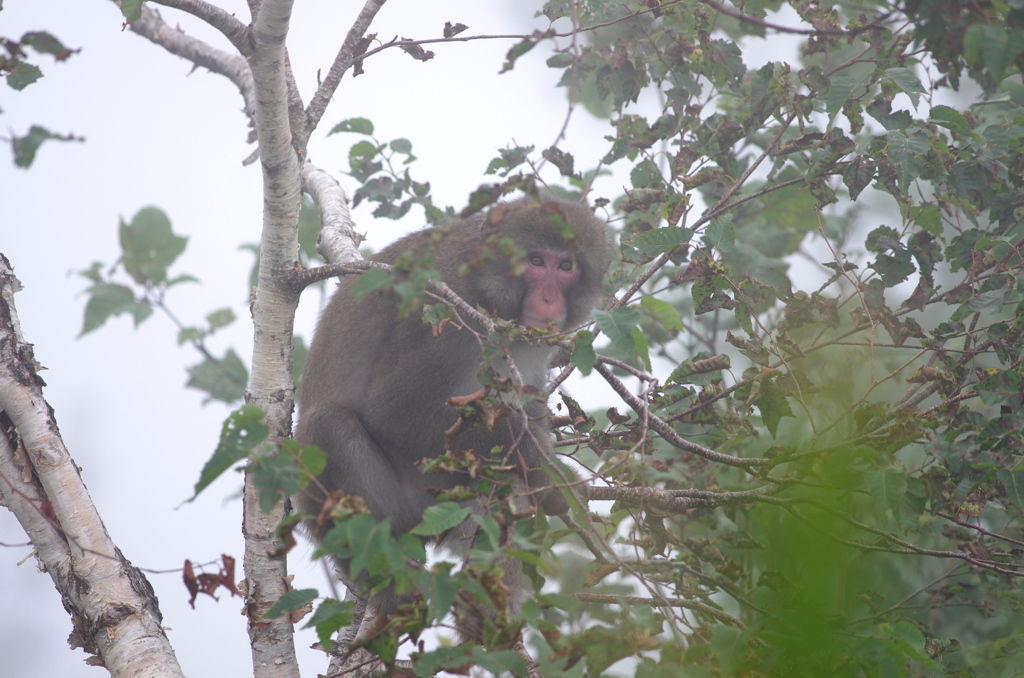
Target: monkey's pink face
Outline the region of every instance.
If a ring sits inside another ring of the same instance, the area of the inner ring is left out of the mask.
[[[559,327],[566,317],[567,311],[566,290],[576,283],[580,275],[579,266],[573,257],[565,252],[545,249],[530,252],[527,256],[525,262],[526,269],[523,275],[527,288],[521,315],[521,322],[530,327],[545,329],[552,325]]]

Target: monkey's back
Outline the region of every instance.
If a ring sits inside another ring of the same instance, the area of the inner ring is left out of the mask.
[[[449,322],[436,337],[417,311],[400,318],[396,307],[378,291],[357,302],[353,297],[354,277],[343,280],[323,313],[313,339],[299,395],[299,424],[295,435],[301,444],[316,444],[327,453],[327,466],[316,487],[362,496],[376,518],[390,517],[394,534],[410,530],[434,499],[422,490],[473,483],[466,473],[422,474],[415,465],[420,459],[437,457],[445,450],[445,433],[459,416],[447,403],[450,398],[470,394],[480,389],[480,342],[472,328]],[[391,265],[400,255],[432,253],[440,279],[465,301],[507,320],[520,321],[527,288],[521,273],[512,271],[516,249],[506,247],[509,240],[522,251],[552,250],[568,254],[581,268],[577,282],[566,289],[568,309],[563,325],[580,322],[593,306],[607,262],[604,228],[585,207],[557,200],[535,201],[527,199],[497,206],[491,212],[404,237],[372,258]],[[514,459],[531,488],[551,484],[541,468],[551,456],[545,404],[537,399],[525,403],[529,433],[517,416],[500,418],[490,430],[483,427],[461,432],[451,444],[455,450],[473,449],[480,456],[490,455],[493,449],[515,449]],[[529,386],[543,388],[551,348],[515,342],[511,354]],[[304,492],[299,498],[303,513],[317,514],[324,498],[321,490]],[[508,369],[498,360],[493,366],[507,376]]]
[[[300,422],[296,436],[303,442],[303,422],[315,408],[338,406],[353,411],[382,454],[399,468],[407,465],[412,473],[419,474],[408,461],[437,456],[443,451],[444,431],[454,423],[458,414],[444,403],[451,397],[470,393],[479,388],[476,377],[480,349],[471,332],[449,326],[436,337],[417,311],[399,319],[396,306],[374,292],[357,303],[352,294],[355,277],[343,279],[322,315],[313,340],[299,394]],[[391,265],[399,254],[427,242],[431,232],[423,231],[401,239],[371,258]],[[454,485],[454,481],[439,483],[426,481],[426,485]]]

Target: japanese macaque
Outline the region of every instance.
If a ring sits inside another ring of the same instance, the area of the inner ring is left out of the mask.
[[[301,512],[316,516],[326,500],[324,489],[360,496],[376,520],[389,518],[395,536],[409,532],[435,500],[427,488],[447,489],[475,484],[464,472],[422,474],[415,463],[445,453],[447,431],[460,417],[447,400],[480,391],[481,348],[478,336],[458,322],[445,324],[438,334],[415,313],[400,318],[396,306],[375,292],[356,302],[352,292],[355,276],[344,279],[319,320],[301,385],[296,439],[303,445],[318,445],[327,455],[326,470],[297,498]],[[538,329],[567,330],[585,322],[599,297],[602,279],[608,264],[605,228],[586,207],[555,198],[529,199],[494,206],[490,212],[404,237],[372,258],[391,265],[403,254],[431,251],[441,279],[467,303],[496,317]],[[536,501],[548,514],[565,514],[569,506],[558,488],[542,489],[570,476],[555,470],[545,403],[524,397],[528,426],[516,411],[497,419],[491,427],[468,428],[451,438],[448,449],[491,458],[498,454],[506,465],[519,469],[515,484],[523,506]],[[552,347],[515,341],[509,350],[526,387],[544,388]],[[503,564],[513,612],[518,611],[527,586],[517,560]],[[441,540],[444,546],[465,555],[476,527],[470,521]],[[391,589],[375,594],[370,603],[380,613],[389,614],[402,602]],[[342,579],[358,588],[359,578],[341,561]],[[491,365],[500,376],[509,377],[510,369],[500,358]],[[522,250],[510,260],[509,239]],[[328,528],[312,528],[314,539],[319,540]],[[479,631],[460,629],[462,636],[472,638]]]

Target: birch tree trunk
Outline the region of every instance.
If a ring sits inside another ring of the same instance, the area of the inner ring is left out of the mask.
[[[52,409],[45,400],[32,347],[22,335],[13,296],[21,287],[7,258],[0,253],[0,417],[4,433],[0,438],[0,501],[14,513],[32,541],[39,565],[50,575],[73,621],[72,643],[95,655],[95,663],[106,667],[114,677],[149,676],[168,678],[184,676],[161,625],[162,619],[152,587],[143,574],[126,559],[111,540],[75,464],[63,442]]]
[[[264,197],[258,284],[251,308],[254,328],[254,349],[246,401],[261,408],[271,434],[263,449],[273,453],[280,441],[291,436],[293,411],[292,338],[294,315],[304,281],[298,273],[298,226],[303,174],[331,235],[324,245],[342,262],[360,258],[344,194],[334,178],[304,161],[306,144],[343,74],[353,64],[355,47],[384,1],[369,2],[356,21],[308,111],[304,109],[288,64],[285,46],[292,7],[292,0],[271,0],[249,3],[254,19],[248,27],[223,10],[208,3],[167,0],[158,3],[193,14],[222,32],[237,50],[235,54],[218,50],[165,23],[158,12],[144,5],[130,29],[174,54],[226,77],[239,88],[255,132],[263,177]],[[115,676],[183,676],[161,625],[161,616],[150,584],[111,541],[60,435],[52,411],[44,400],[31,345],[22,338],[12,296],[20,287],[8,261],[0,254],[0,411],[5,434],[0,440],[0,500],[15,513],[35,547],[37,557],[61,593],[76,630],[72,638]],[[243,591],[255,677],[299,676],[291,620],[287,615],[268,620],[266,613],[289,589],[288,566],[275,531],[289,510],[284,500],[267,512],[261,510],[256,488],[247,476],[243,501],[245,549]]]

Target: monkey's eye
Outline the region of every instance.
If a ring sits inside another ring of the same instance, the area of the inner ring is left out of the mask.
[[[574,260],[568,259],[563,261],[559,264],[559,268],[564,271],[571,271],[574,267]]]
[[[533,255],[529,257],[529,261],[530,265],[538,267],[544,267],[544,259],[539,255]]]

